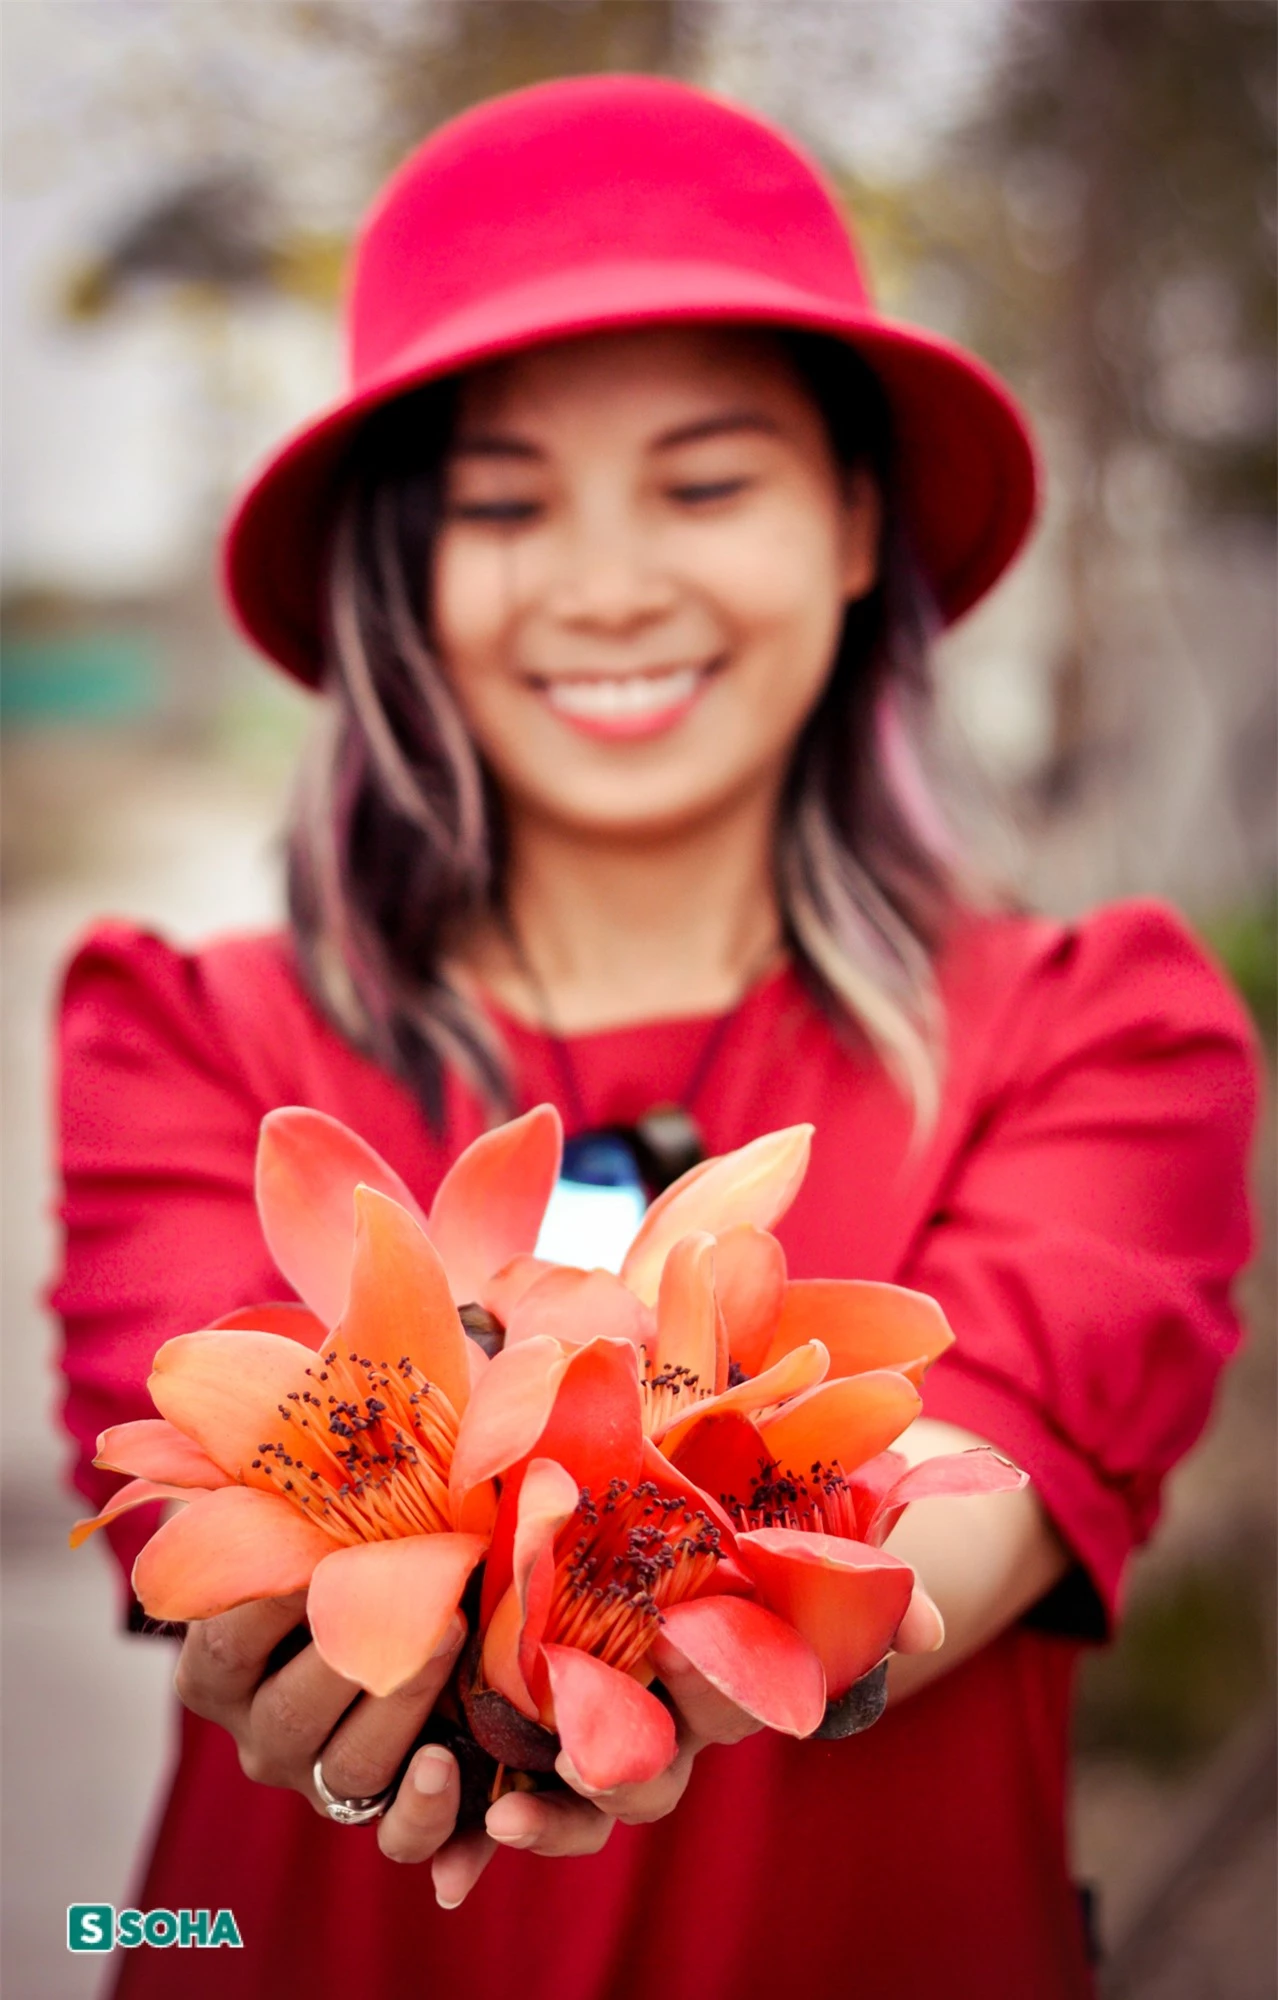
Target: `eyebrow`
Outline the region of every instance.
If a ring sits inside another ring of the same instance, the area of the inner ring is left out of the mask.
[[[679,426],[662,434],[654,442],[654,449],[665,450],[710,438],[742,432],[751,432],[774,436],[779,435],[779,425],[761,412],[748,410],[732,410]]]
[[[458,437],[452,446],[450,456],[461,456],[487,458],[513,458],[529,461],[539,461],[545,456],[540,449],[530,442],[517,437],[493,433],[472,433]]]
[[[775,436],[779,430],[778,424],[761,412],[739,410],[724,412],[678,426],[659,435],[649,448],[663,451],[712,438],[744,432]],[[535,463],[544,460],[545,453],[532,442],[514,435],[491,432],[475,432],[459,436],[452,448],[452,456],[488,459],[511,459]]]

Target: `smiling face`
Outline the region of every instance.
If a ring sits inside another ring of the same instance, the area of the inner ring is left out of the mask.
[[[441,664],[512,814],[528,813],[583,832],[629,836],[668,834],[754,799],[771,812],[795,741],[830,672],[846,604],[871,589],[878,569],[879,498],[867,474],[849,474],[835,462],[821,414],[777,340],[763,331],[693,326],[603,334],[539,348],[475,371],[462,382],[432,580],[432,629]]]

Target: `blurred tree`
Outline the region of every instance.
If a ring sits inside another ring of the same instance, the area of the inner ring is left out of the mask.
[[[289,11],[299,32],[371,54],[380,81],[379,132],[383,171],[440,121],[488,96],[554,77],[605,71],[671,72],[686,69],[691,56],[697,0],[513,0],[431,0],[398,14],[347,0],[295,0]]]
[[[1174,455],[1194,496],[1206,505],[1269,511],[1273,500],[1275,295],[1274,138],[1278,13],[1269,0],[1066,0],[1023,0],[1007,45],[1002,84],[975,148],[999,175],[1007,228],[1019,261],[1038,276],[1042,304],[1022,337],[1036,338],[1047,315],[1057,319],[1064,337],[1056,343],[1099,475],[1114,445],[1136,438],[1154,441]]]
[[[956,148],[961,181],[913,191],[912,208],[926,216],[918,254],[958,284],[968,336],[1057,418],[1061,430],[1068,509],[1065,556],[1072,620],[1056,670],[1054,752],[1043,775],[1044,803],[1069,796],[1094,746],[1093,683],[1098,647],[1094,584],[1114,535],[1136,534],[1182,504],[1206,513],[1270,513],[1274,488],[1274,133],[1278,12],[1265,0],[1019,0],[984,114]]]

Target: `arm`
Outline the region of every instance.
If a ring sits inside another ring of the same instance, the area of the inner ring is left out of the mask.
[[[889,1695],[895,1702],[919,1690],[983,1646],[1051,1590],[1070,1568],[1071,1556],[1032,1485],[1013,1493],[923,1500],[909,1507],[885,1543],[890,1552],[910,1563],[941,1615],[946,1633],[940,1648],[913,1653],[896,1650],[889,1666]],[[914,1464],[931,1457],[976,1447],[988,1441],[948,1423],[920,1417],[894,1448]]]
[[[1251,1247],[1246,1179],[1259,1071],[1249,1026],[1239,1004],[1177,920],[1155,905],[1109,910],[1068,936],[1020,996],[972,1142],[957,1162],[900,1278],[939,1300],[958,1338],[925,1382],[923,1448],[936,1421],[988,1441],[1031,1475],[1027,1492],[990,1501],[927,1502],[905,1515],[890,1545],[932,1576],[931,1564],[955,1565],[941,1596],[969,1577],[977,1594],[950,1604],[952,1637],[934,1666],[943,1666],[998,1629],[981,1616],[966,1531],[980,1518],[1015,1573],[989,1578],[991,1608],[1001,1597],[1013,1617],[1046,1594],[1039,1622],[1093,1641],[1113,1630],[1128,1558],[1155,1524],[1163,1479],[1204,1427],[1219,1371],[1240,1338],[1230,1288]],[[1052,1568],[1043,1534],[1068,1556]],[[901,1689],[919,1684],[913,1667],[899,1675]]]

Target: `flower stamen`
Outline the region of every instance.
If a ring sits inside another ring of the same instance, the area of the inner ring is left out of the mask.
[[[645,1436],[657,1437],[692,1406],[707,1399],[712,1391],[702,1386],[700,1376],[681,1364],[666,1364],[658,1368],[644,1352],[641,1386]]]
[[[612,1480],[599,1501],[582,1487],[577,1508],[560,1533],[555,1592],[543,1639],[578,1648],[625,1672],[634,1666],[652,1642],[664,1608],[699,1592],[723,1557],[721,1530],[684,1496],[663,1494],[653,1482]]]
[[[857,1539],[859,1535],[855,1498],[837,1461],[828,1466],[819,1461],[813,1462],[806,1475],[782,1468],[778,1461],[760,1460],[757,1480],[746,1500],[732,1493],[719,1496],[735,1525],[744,1532],[761,1528],[781,1527]]]
[[[288,1429],[282,1438],[263,1442],[251,1468],[343,1546],[452,1529],[448,1477],[459,1420],[448,1397],[405,1356],[394,1365],[333,1348],[305,1373],[312,1387],[292,1392],[277,1408]]]

